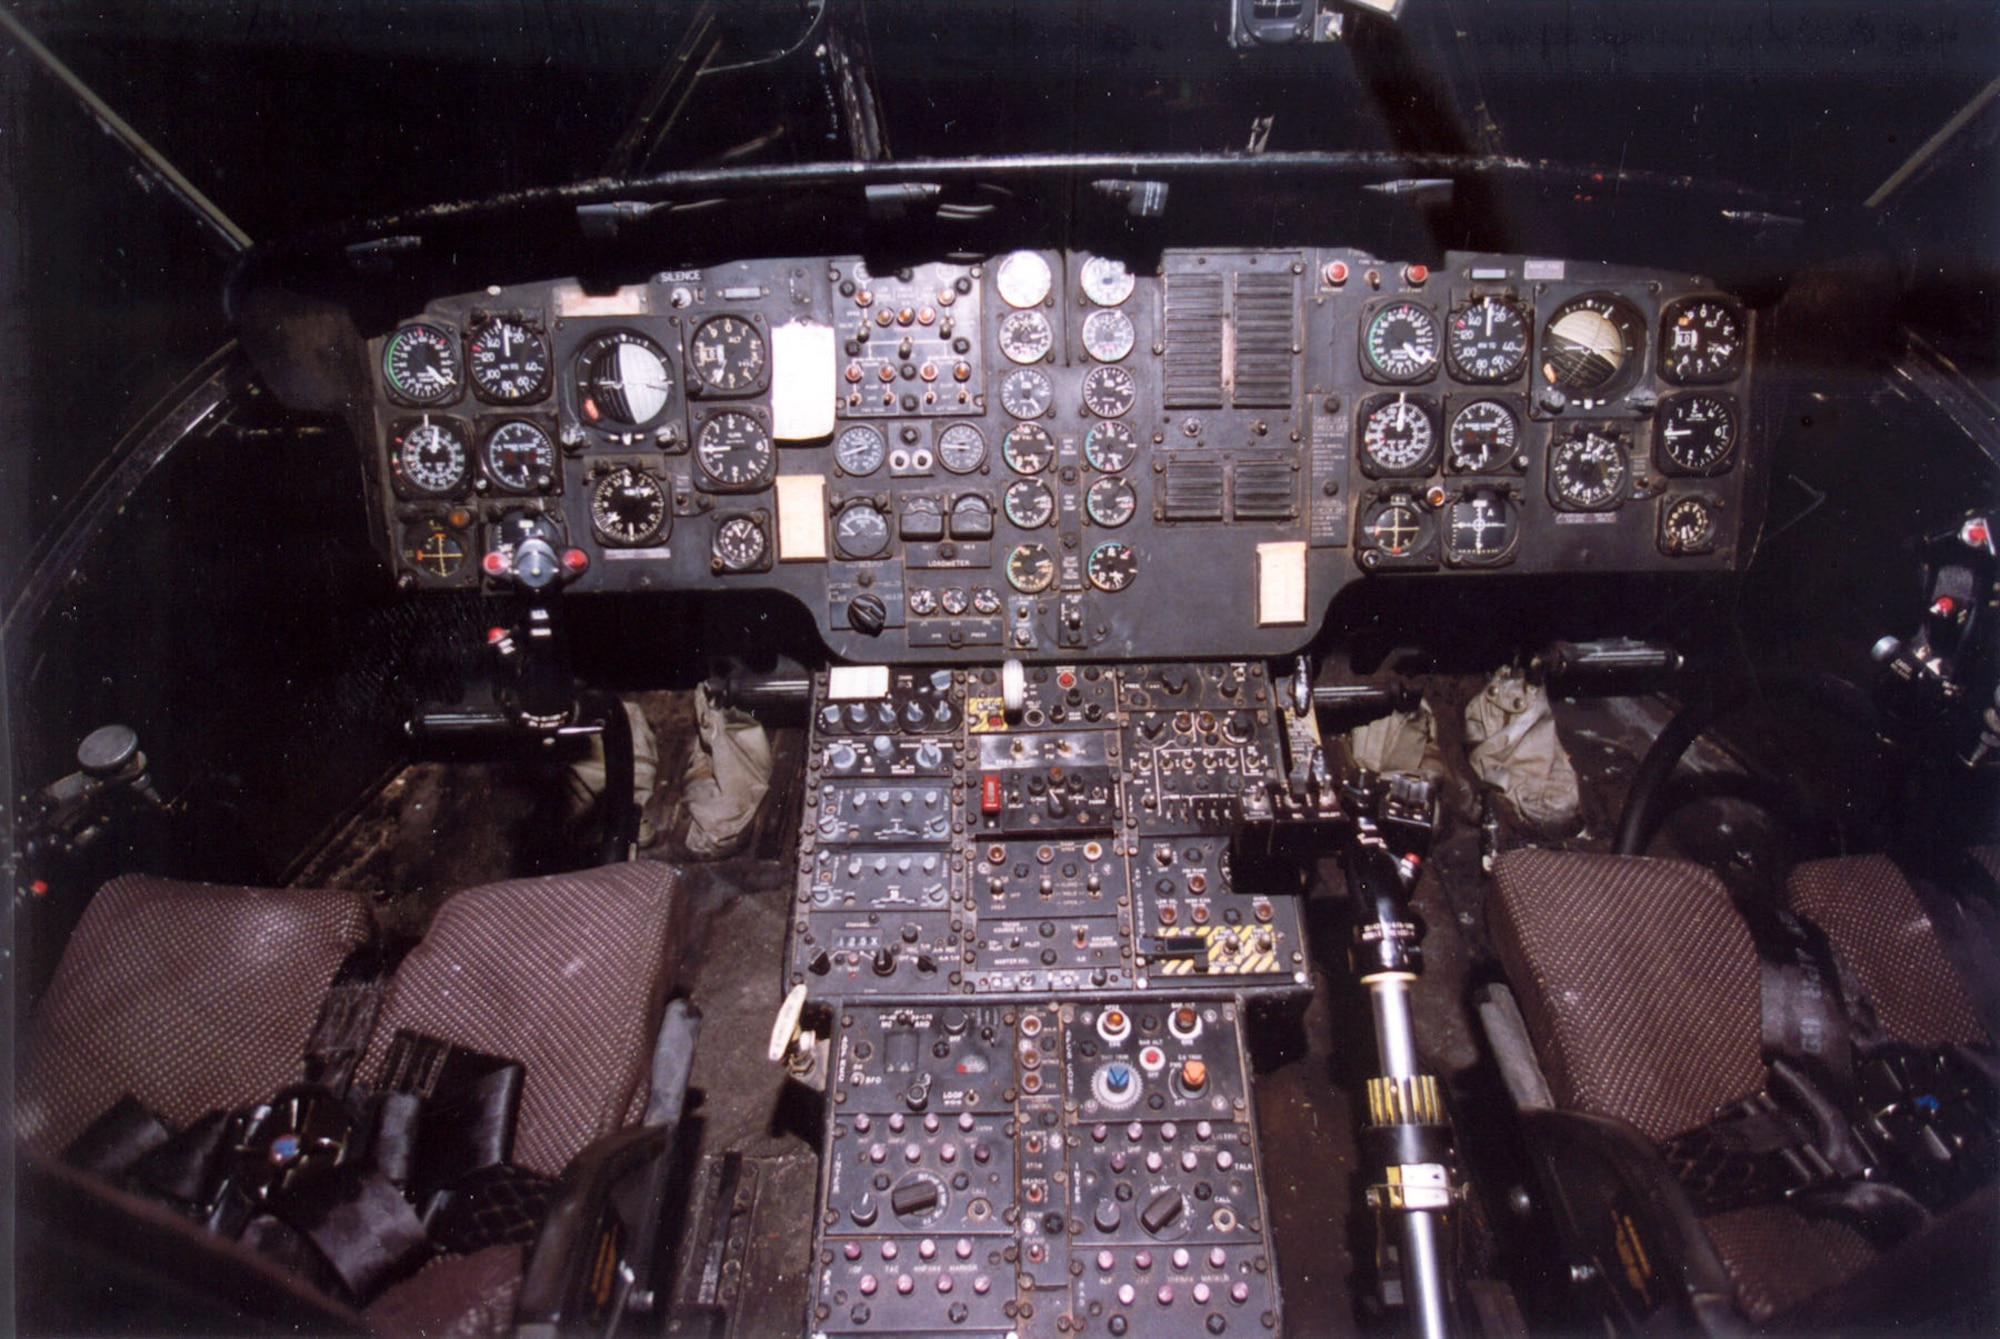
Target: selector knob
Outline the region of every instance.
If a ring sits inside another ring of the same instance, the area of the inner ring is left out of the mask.
[[[892,947],[884,946],[877,949],[872,958],[872,969],[877,976],[888,977],[894,975],[896,964],[896,953]]]
[[[878,636],[885,628],[888,614],[886,605],[880,596],[870,593],[864,593],[852,598],[847,607],[848,624],[852,629],[868,636]]]
[[[878,1208],[871,1193],[864,1192],[850,1209],[850,1217],[856,1225],[865,1228],[876,1222],[879,1214]]]
[[[1101,1231],[1107,1233],[1115,1232],[1122,1224],[1123,1214],[1122,1209],[1114,1199],[1106,1198],[1099,1201],[1093,1213],[1093,1224]]]
[[[837,771],[844,771],[852,769],[858,761],[858,754],[852,745],[843,742],[834,744],[828,751],[827,759],[829,767]]]
[[[903,712],[904,722],[913,728],[922,726],[925,722],[928,714],[923,703],[914,699],[906,703]]]
[[[942,751],[934,741],[925,740],[918,748],[915,755],[915,761],[921,768],[930,769],[939,766],[942,760]]]

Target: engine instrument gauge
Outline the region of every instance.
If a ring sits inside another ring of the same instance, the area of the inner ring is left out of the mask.
[[[1396,493],[1375,504],[1364,513],[1361,529],[1362,537],[1374,548],[1390,558],[1408,558],[1417,551],[1426,536],[1426,518],[1416,501],[1406,494]]]
[[[1036,252],[1023,250],[1010,253],[998,262],[995,277],[996,288],[1004,302],[1015,308],[1031,308],[1039,305],[1049,296],[1053,281],[1052,272],[1046,260]]]
[[[843,509],[835,520],[834,542],[837,552],[846,559],[865,560],[879,557],[888,549],[890,542],[890,528],[888,518],[872,504],[855,503]]]
[[[1085,350],[1091,358],[1103,363],[1114,363],[1122,360],[1132,352],[1136,341],[1136,331],[1130,318],[1124,312],[1114,309],[1102,309],[1091,313],[1083,322],[1082,337]]]
[[[1626,445],[1615,430],[1598,425],[1580,427],[1556,439],[1551,445],[1548,469],[1552,500],[1561,508],[1577,511],[1604,511],[1617,507],[1623,501],[1631,474]]]
[[[1121,366],[1098,366],[1087,373],[1082,383],[1082,397],[1087,410],[1098,417],[1107,419],[1120,417],[1132,410],[1137,398],[1136,383],[1131,373]]]
[[[548,392],[551,380],[552,356],[548,340],[540,328],[518,319],[494,316],[470,331],[467,342],[469,373],[475,393],[483,399],[502,404],[522,403],[542,399]]]
[[[1092,468],[1107,473],[1119,473],[1130,467],[1137,455],[1137,439],[1131,428],[1123,422],[1110,420],[1093,425],[1086,436],[1084,447],[1085,458]]]
[[[461,365],[456,336],[439,326],[422,322],[404,325],[391,334],[383,347],[382,368],[385,385],[391,397],[411,405],[436,405],[456,397],[461,387]]]
[[[1738,436],[1738,419],[1732,398],[1714,392],[1683,393],[1666,400],[1659,412],[1655,429],[1662,472],[1686,475],[1714,475],[1729,468]]]
[[[720,519],[711,542],[711,566],[714,571],[733,574],[761,570],[768,565],[769,539],[765,527],[756,517],[739,514]]]
[[[1433,409],[1423,398],[1402,393],[1373,400],[1364,410],[1362,436],[1364,470],[1376,477],[1429,473],[1435,455],[1436,435]]]
[[[1447,557],[1454,563],[1475,566],[1496,564],[1511,554],[1518,532],[1517,517],[1512,503],[1495,488],[1467,489],[1464,496],[1450,503],[1446,509],[1444,533]]]
[[[917,587],[910,591],[907,598],[907,609],[910,615],[916,617],[929,617],[937,611],[939,602],[937,592],[927,587]]]
[[[969,423],[955,423],[947,426],[941,431],[937,440],[937,457],[947,470],[957,474],[967,474],[979,469],[985,464],[987,448],[985,440],[978,427]]]
[[[1009,520],[1020,529],[1036,529],[1047,525],[1054,515],[1055,499],[1046,485],[1037,480],[1023,479],[1010,484],[1004,496],[1004,510]]]
[[[1046,590],[1053,582],[1055,574],[1054,559],[1044,544],[1032,542],[1016,546],[1010,553],[1006,561],[1005,572],[1009,584],[1022,593],[1033,594]]]
[[[1101,307],[1115,307],[1126,301],[1134,291],[1136,280],[1122,260],[1104,256],[1093,256],[1083,262],[1080,273],[1080,282],[1084,295],[1093,303]]]
[[[1462,404],[1454,410],[1448,430],[1447,473],[1485,473],[1506,467],[1517,458],[1520,439],[1520,422],[1515,409],[1504,400],[1481,399]]]
[[[997,338],[1001,351],[1010,361],[1020,364],[1029,364],[1041,361],[1049,354],[1054,342],[1053,328],[1048,320],[1039,310],[1011,312],[1000,324]]]
[[[1670,304],[1662,314],[1659,365],[1661,377],[1681,385],[1733,380],[1741,371],[1747,346],[1745,318],[1740,308],[1730,301],[1715,297],[1694,297]]]
[[[631,466],[621,466],[602,475],[592,489],[590,512],[593,529],[600,541],[608,545],[624,547],[638,547],[663,538],[672,518],[665,487],[657,476],[646,470]]]
[[[768,359],[765,341],[762,333],[753,322],[738,315],[724,314],[707,319],[696,329],[689,342],[689,373],[699,392],[717,395],[743,395],[757,390],[764,380]]]
[[[1518,377],[1528,358],[1530,331],[1527,315],[1519,305],[1502,297],[1486,296],[1454,312],[1449,319],[1447,335],[1447,356],[1452,374],[1462,381],[1483,384],[1509,383]]]
[[[1122,542],[1114,541],[1102,544],[1093,550],[1086,564],[1086,575],[1091,584],[1104,591],[1114,593],[1123,591],[1132,585],[1138,574],[1138,561],[1131,546]]]
[[[548,432],[537,423],[518,419],[503,422],[493,429],[486,439],[482,455],[487,474],[493,483],[508,492],[525,493],[546,490],[554,480],[557,457],[556,448]]]
[[[715,491],[748,491],[768,486],[775,472],[775,455],[769,435],[761,422],[750,414],[732,410],[717,412],[703,421],[696,435],[695,450],[696,460],[706,485]]]
[[[1002,606],[1001,597],[998,591],[989,586],[978,586],[971,592],[971,606],[973,611],[984,616],[992,616],[998,614]]]
[[[456,420],[427,416],[396,425],[391,437],[391,459],[396,481],[407,492],[418,496],[439,497],[455,495],[463,489],[469,475],[471,456],[465,430]]]
[[[1132,519],[1137,510],[1137,496],[1131,485],[1122,478],[1108,477],[1097,480],[1087,491],[1085,501],[1086,512],[1096,524],[1110,528],[1120,527]]]
[[[1435,374],[1441,348],[1436,318],[1429,308],[1411,301],[1394,301],[1376,310],[1366,321],[1361,348],[1364,369],[1373,379],[1401,383],[1425,380]]]
[[[945,614],[952,617],[964,616],[970,606],[970,599],[966,591],[959,587],[947,587],[940,596],[940,606]]]
[[[1053,461],[1055,453],[1055,444],[1047,430],[1037,423],[1027,422],[1014,425],[1003,440],[1003,457],[1008,465],[1018,473],[1031,475],[1040,473],[1048,468]]]
[[[613,330],[596,335],[583,346],[574,361],[578,412],[588,426],[616,429],[645,426],[665,412],[676,383],[663,350],[651,339],[633,331]]]
[[[431,577],[445,579],[454,576],[463,568],[467,555],[465,535],[439,518],[425,518],[409,525],[403,530],[402,556],[410,566]]]
[[[1610,293],[1590,293],[1571,298],[1555,310],[1542,333],[1541,374],[1546,383],[1583,400],[1585,407],[1606,402],[1636,378],[1643,361],[1646,328],[1637,310],[1627,300]]]
[[[1717,530],[1716,512],[1710,500],[1699,496],[1688,495],[1668,500],[1662,508],[1658,541],[1663,552],[1676,556],[1706,553],[1713,551]]]
[[[1054,386],[1047,374],[1036,368],[1025,367],[1012,370],[1002,381],[1000,395],[1002,407],[1010,415],[1018,419],[1037,418],[1046,413],[1054,398]]]
[[[836,439],[834,453],[836,462],[842,471],[851,476],[865,476],[880,468],[886,456],[886,444],[880,433],[871,426],[857,425],[845,429]]]

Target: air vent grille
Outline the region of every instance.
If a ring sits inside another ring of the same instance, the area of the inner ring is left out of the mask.
[[[1234,517],[1238,520],[1280,520],[1293,518],[1297,514],[1296,495],[1296,473],[1286,460],[1240,461],[1235,468],[1234,489]]]
[[[1176,459],[1168,464],[1161,487],[1161,519],[1169,521],[1218,521],[1223,518],[1225,485],[1223,464],[1219,461]]]
[[[1252,7],[1253,18],[1264,21],[1290,21],[1298,19],[1304,11],[1304,0],[1253,0]]]
[[[1177,273],[1167,276],[1165,311],[1165,345],[1163,403],[1166,408],[1217,408],[1223,406],[1224,318],[1224,277],[1219,273]]]
[[[1236,405],[1282,407],[1293,403],[1296,290],[1294,277],[1288,274],[1246,273],[1238,276],[1234,317],[1235,369],[1233,400]]]

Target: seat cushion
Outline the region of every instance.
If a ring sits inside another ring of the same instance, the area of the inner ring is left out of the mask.
[[[422,942],[403,960],[390,984],[362,1073],[364,1083],[379,1081],[394,1034],[403,1029],[523,1063],[525,1080],[513,1154],[515,1164],[545,1175],[558,1175],[580,1148],[635,1118],[643,1109],[656,1030],[680,952],[685,913],[678,869],[653,862],[636,862],[541,878],[511,881],[465,890],[443,903]]]
[[[31,1152],[53,1156],[125,1093],[176,1124],[262,1099],[301,1077],[304,1051],[328,985],[341,964],[372,933],[368,906],[361,896],[338,891],[273,890],[188,883],[135,875],[108,882],[85,909],[29,1029],[16,1109],[17,1135]]]

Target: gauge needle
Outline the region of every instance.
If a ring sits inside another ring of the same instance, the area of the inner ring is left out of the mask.
[[[1662,435],[1667,438],[1671,439],[1686,436],[1691,434],[1692,430],[1684,428],[1675,428],[1669,427],[1662,429]]]
[[[1406,341],[1399,351],[1402,356],[1414,362],[1420,363],[1428,360],[1427,356],[1415,346],[1412,342]]]
[[[1484,318],[1484,333],[1487,338],[1491,338],[1494,307],[1494,303],[1489,299],[1483,304]]]

